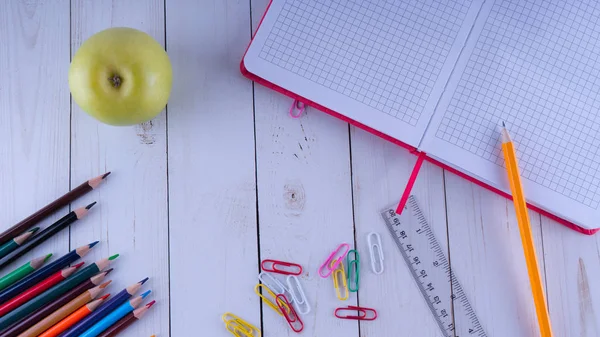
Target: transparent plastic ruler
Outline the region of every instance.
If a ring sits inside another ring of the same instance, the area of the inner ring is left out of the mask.
[[[468,336],[487,337],[465,293],[456,278],[451,271],[450,266],[442,248],[436,239],[432,230],[419,207],[417,201],[414,196],[410,196],[403,212],[399,216],[395,211],[395,207],[390,207],[384,210],[381,214],[408,267],[417,285],[442,332],[444,337],[464,337]],[[455,330],[455,322],[460,322],[460,333]],[[447,289],[451,289],[453,295],[447,294]]]

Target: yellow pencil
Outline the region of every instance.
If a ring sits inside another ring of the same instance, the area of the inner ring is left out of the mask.
[[[524,194],[517,162],[516,153],[512,141],[503,121],[502,138],[502,148],[504,156],[511,190],[521,237],[526,263],[540,330],[542,337],[552,337],[552,333],[550,319],[546,301],[545,293],[542,285],[541,276],[537,260],[533,237]]]

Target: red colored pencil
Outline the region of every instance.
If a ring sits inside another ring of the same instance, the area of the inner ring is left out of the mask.
[[[85,263],[81,262],[74,266],[66,268],[53,274],[48,277],[7,302],[0,305],[0,317],[5,315],[36,296],[55,285],[64,280],[76,271],[80,267]]]

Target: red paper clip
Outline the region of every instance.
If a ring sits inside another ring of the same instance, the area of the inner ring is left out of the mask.
[[[357,320],[366,320],[371,321],[377,319],[377,313],[375,309],[359,307],[357,306],[347,306],[349,307],[335,309],[334,313],[335,317],[342,319]],[[343,316],[338,313],[345,311],[357,311],[359,315],[353,316],[355,315],[345,315]],[[368,314],[371,313],[371,315]]]
[[[303,323],[293,307],[288,300],[285,295],[281,294],[276,296],[276,302],[278,306],[283,313],[285,318],[289,325],[292,330],[297,333],[301,332],[303,329]],[[289,307],[289,313],[281,303],[282,302]]]
[[[300,118],[306,107],[304,103],[299,101],[300,100],[294,100],[289,111],[289,115],[293,118]]]
[[[303,270],[302,266],[298,264],[281,261],[267,259],[262,261],[261,266],[264,271],[277,273],[287,275],[300,275]],[[282,269],[278,269],[277,266],[296,268],[297,272],[292,269],[292,271]],[[269,264],[271,264],[270,268],[267,268]]]

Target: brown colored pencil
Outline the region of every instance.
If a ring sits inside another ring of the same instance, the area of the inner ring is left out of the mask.
[[[77,297],[37,323],[22,333],[17,336],[22,337],[34,337],[39,335],[53,326],[69,315],[86,305],[92,311],[103,302],[101,301],[94,300],[110,282],[110,281],[91,289]],[[102,300],[109,296],[104,297]]]
[[[112,271],[112,268],[98,274],[83,282],[62,296],[37,310],[30,315],[13,324],[7,328],[0,332],[0,337],[14,337],[36,324],[66,304],[82,295],[88,296],[99,290],[92,290],[94,289],[107,286],[110,282],[110,281],[102,283],[106,275]]]
[[[0,245],[12,239],[18,234],[23,232],[38,223],[45,218],[56,211],[69,204],[80,197],[98,187],[101,183],[110,173],[110,171],[100,176],[90,179],[44,207],[36,212],[0,234]]]
[[[96,337],[112,337],[117,336],[121,332],[134,323],[141,319],[143,315],[147,312],[147,310],[155,304],[155,301],[151,301],[143,307],[137,309],[125,316]]]

